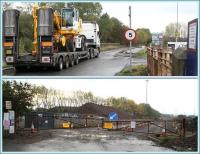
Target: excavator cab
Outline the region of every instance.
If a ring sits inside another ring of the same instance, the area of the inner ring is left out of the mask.
[[[73,8],[63,8],[61,12],[62,14],[61,19],[62,17],[62,22],[61,26],[62,25],[61,27],[64,28],[74,28],[76,27],[78,22],[79,22],[79,11],[77,9]]]

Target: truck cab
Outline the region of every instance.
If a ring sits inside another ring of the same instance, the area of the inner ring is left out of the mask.
[[[86,42],[89,47],[99,48],[100,50],[100,35],[99,26],[96,22],[84,21],[82,24],[82,29],[83,29],[82,33],[85,37],[86,35]]]

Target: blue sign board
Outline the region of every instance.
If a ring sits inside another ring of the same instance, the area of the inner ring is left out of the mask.
[[[112,121],[117,121],[119,119],[118,114],[114,112],[110,112],[109,115],[109,120]]]

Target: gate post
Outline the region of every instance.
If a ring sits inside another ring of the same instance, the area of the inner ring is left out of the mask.
[[[165,121],[165,132],[164,133],[166,137],[166,119]]]
[[[183,117],[182,124],[183,130],[182,128],[183,132],[183,137],[185,137],[186,129],[185,125],[186,121],[185,117],[184,119]]]

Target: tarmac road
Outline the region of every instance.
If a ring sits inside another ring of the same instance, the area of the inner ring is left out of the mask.
[[[18,72],[13,75],[22,76],[113,76],[121,70],[126,65],[130,62],[128,54],[124,55],[125,54],[118,54],[121,53],[123,51],[125,51],[129,49],[127,48],[119,48],[121,49],[116,49],[104,52],[101,52],[99,58],[96,58],[88,60],[83,60],[77,65],[67,69],[57,72],[50,69],[45,70],[41,69],[31,70],[27,70],[23,72]],[[144,60],[140,61],[142,60],[133,59],[133,63],[140,63],[144,63]],[[133,49],[133,52],[137,52],[141,50],[141,48],[137,48]]]
[[[110,131],[94,128],[88,128],[84,129],[75,129],[71,130],[67,129],[56,129],[39,131],[36,135],[30,136],[17,136],[10,139],[3,139],[3,151],[12,151],[41,152],[65,152],[69,151],[78,152],[136,152],[173,152],[173,150],[156,145],[155,143],[151,141],[138,138],[136,134],[131,133],[127,133],[120,131]]]

